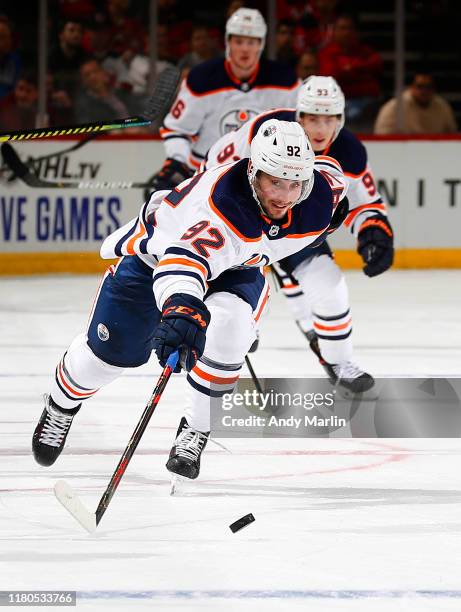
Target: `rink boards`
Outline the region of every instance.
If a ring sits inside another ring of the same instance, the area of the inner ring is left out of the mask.
[[[148,191],[143,189],[32,188],[17,180],[7,182],[8,172],[2,167],[2,191],[0,197],[0,274],[24,274],[48,272],[64,272],[87,273],[104,269],[108,263],[99,258],[99,246],[108,234],[137,214]],[[461,153],[461,138],[406,139],[369,137],[364,139],[380,192],[388,204],[396,241],[396,268],[461,267],[461,246],[458,229],[461,222],[461,178],[458,161]],[[70,148],[77,141],[68,139],[15,143],[14,147],[24,160],[32,158],[37,174],[48,181],[134,181],[147,184],[164,160],[164,150],[161,142],[152,138],[120,136],[95,140],[72,152],[40,160],[44,156]],[[348,268],[361,268],[361,261],[355,252],[355,242],[346,229],[341,229],[331,240],[341,266]]]

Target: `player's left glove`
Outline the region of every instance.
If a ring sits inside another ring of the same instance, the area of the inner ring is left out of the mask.
[[[153,347],[161,365],[165,366],[167,360],[174,351],[179,350],[180,356],[180,361],[174,372],[179,372],[182,366],[187,372],[192,369],[204,351],[206,336],[206,330],[210,320],[210,313],[202,300],[185,293],[176,293],[166,300],[163,307],[162,318],[155,331]]]
[[[393,237],[392,228],[386,216],[378,214],[366,219],[359,230],[358,237],[357,251],[361,256],[365,264],[363,270],[367,276],[372,277],[382,273],[392,266],[394,254]]]
[[[158,173],[153,177],[152,182],[151,191],[171,190],[183,181],[189,178],[194,174],[194,170],[190,168],[184,163],[172,158],[167,158]]]

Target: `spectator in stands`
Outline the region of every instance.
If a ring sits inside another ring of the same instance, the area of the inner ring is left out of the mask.
[[[58,9],[60,18],[65,21],[81,22],[91,20],[94,16],[96,8],[95,3],[91,0],[58,0]]]
[[[0,99],[7,95],[13,91],[22,69],[22,63],[20,55],[13,49],[13,36],[11,24],[6,17],[0,17]]]
[[[451,133],[457,131],[457,126],[453,110],[447,101],[435,93],[435,85],[432,75],[425,72],[418,72],[414,76],[410,86],[402,93],[402,129],[397,128],[397,99],[393,98],[382,106],[377,117],[374,130],[375,134],[390,134],[394,133],[417,134]]]
[[[150,59],[148,56],[149,50],[149,42],[146,36],[144,54],[137,54],[133,56],[127,56],[127,54],[117,57],[108,57],[102,62],[102,66],[113,78],[113,85],[117,88],[124,89],[133,93],[139,99],[141,111],[146,100],[146,95],[151,94],[147,90],[149,78],[151,70]],[[155,73],[157,77],[166,68],[172,66],[172,63],[158,58]]]
[[[83,29],[81,23],[72,21],[62,22],[59,30],[58,43],[51,49],[48,66],[54,77],[54,82],[57,87],[66,91],[72,95],[78,84],[78,71],[82,63],[88,59],[88,55],[82,46]]]
[[[137,53],[141,53],[147,32],[138,19],[129,17],[130,0],[105,0],[104,5],[100,9],[95,11],[94,18],[88,23],[83,36],[83,47],[89,55],[102,62],[108,57],[121,57],[128,62]]]
[[[278,22],[276,32],[276,58],[279,62],[293,66],[295,66],[297,61],[297,57],[295,53],[293,45],[294,25],[290,20],[282,20]]]
[[[346,120],[354,121],[360,119],[364,112],[378,102],[381,93],[379,78],[383,69],[383,62],[381,56],[368,45],[361,42],[355,20],[352,16],[344,14],[338,17],[334,26],[333,41],[318,52],[320,75],[332,76],[336,79],[343,90],[346,98]]]
[[[111,84],[111,80],[110,76],[102,67],[98,61],[94,59],[90,59],[82,64],[80,68],[81,87],[76,99],[75,108],[75,118],[78,123],[94,122],[102,120],[109,120],[123,118],[136,114],[137,106],[135,112],[132,106],[134,106],[132,98],[129,92],[122,90],[116,90]]]
[[[159,25],[157,31],[159,40],[157,44],[159,49],[159,58],[169,61],[173,58],[174,63],[182,57],[189,51],[189,41],[193,26],[193,22],[189,16],[191,12],[181,7],[179,0],[158,0],[158,21]],[[166,50],[160,55],[161,47]],[[161,35],[166,40],[160,40]]]
[[[318,61],[317,57],[315,53],[311,51],[305,51],[299,58],[296,67],[297,77],[303,81],[309,77],[318,74]]]
[[[126,52],[136,53],[137,52],[142,52],[144,39],[146,34],[145,30],[141,23],[136,19],[129,17],[128,13],[130,6],[130,0],[107,0],[106,4],[107,14],[107,27],[109,31],[109,42],[110,52],[116,55],[122,55]]]
[[[178,68],[181,70],[186,67],[190,69],[202,62],[211,59],[219,54],[219,52],[215,46],[213,41],[209,34],[208,28],[203,25],[197,25],[193,28],[190,40],[190,52],[183,56],[178,63]]]
[[[311,0],[307,2],[304,0],[278,0],[277,5],[277,14],[279,21],[289,20],[295,25],[294,30],[294,38],[293,42],[295,53],[298,55],[308,48],[313,48],[317,50],[327,45],[332,39],[334,23],[338,15],[337,10],[338,0]]]
[[[0,103],[0,128],[4,130],[13,130],[30,129],[35,127],[37,111],[38,91],[36,75],[30,72],[25,72],[17,81],[13,91],[9,94],[3,97]]]

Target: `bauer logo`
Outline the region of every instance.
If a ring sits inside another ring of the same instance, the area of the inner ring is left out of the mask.
[[[104,342],[108,340],[110,336],[109,331],[105,325],[101,323],[99,323],[97,329],[97,333],[100,340]]]

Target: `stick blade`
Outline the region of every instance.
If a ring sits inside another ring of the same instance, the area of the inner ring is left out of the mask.
[[[23,163],[14,149],[9,143],[6,142],[1,145],[1,150],[4,162],[19,178],[23,178],[27,174],[28,170],[27,166]]]
[[[181,77],[181,73],[176,66],[170,66],[163,70],[158,77],[154,85],[154,90],[150,98],[147,103],[143,116],[147,117],[154,124],[153,127],[158,128],[161,124],[165,116],[169,111],[174,101]]]
[[[67,482],[61,480],[56,482],[54,489],[55,496],[68,512],[91,534],[95,532],[97,526],[95,513],[88,511],[79,498]]]

